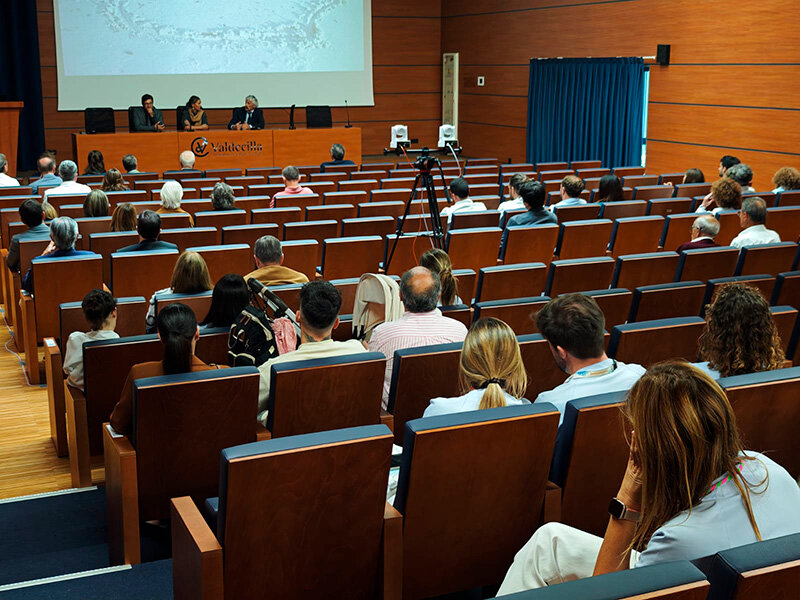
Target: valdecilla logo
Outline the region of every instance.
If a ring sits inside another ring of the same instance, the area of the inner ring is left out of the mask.
[[[198,137],[193,139],[190,145],[192,152],[198,157],[205,157],[208,153],[208,140],[204,137]]]

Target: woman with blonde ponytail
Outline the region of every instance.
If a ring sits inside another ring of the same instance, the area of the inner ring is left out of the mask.
[[[529,401],[523,398],[527,384],[527,375],[522,361],[518,343],[513,330],[504,322],[494,318],[485,318],[476,322],[469,331],[463,344],[460,360],[460,377],[463,396],[451,398],[433,398],[423,416],[430,416],[500,407],[511,405],[529,404]]]
[[[453,275],[451,262],[449,256],[444,250],[438,249],[431,249],[423,254],[420,258],[419,265],[428,269],[432,272],[438,274],[441,282],[441,295],[439,306],[450,306],[463,303],[461,299],[458,295],[458,288],[457,281]]]

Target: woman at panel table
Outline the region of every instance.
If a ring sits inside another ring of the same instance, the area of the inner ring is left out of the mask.
[[[183,121],[184,129],[188,131],[205,130],[209,128],[205,111],[203,110],[201,100],[198,96],[192,95],[186,103],[186,109],[183,114]]]

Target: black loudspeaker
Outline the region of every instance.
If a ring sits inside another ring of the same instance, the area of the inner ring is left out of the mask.
[[[332,119],[330,106],[306,106],[306,118],[307,128],[332,128]]]
[[[658,64],[664,66],[669,65],[670,61],[670,50],[671,46],[664,44],[659,44],[657,47],[657,51],[656,60]]]
[[[115,133],[115,127],[114,112],[112,108],[86,108],[84,112],[85,122],[85,132],[89,134],[100,133]]]

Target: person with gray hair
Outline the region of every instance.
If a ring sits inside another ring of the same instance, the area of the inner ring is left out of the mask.
[[[77,182],[78,168],[75,162],[71,160],[63,160],[58,167],[58,172],[63,182],[59,186],[46,190],[44,194],[44,203],[47,203],[47,199],[51,196],[71,194],[83,194],[84,196],[92,190],[88,185],[82,184]]]
[[[767,216],[766,203],[763,199],[757,196],[751,196],[743,199],[739,215],[740,225],[743,231],[733,239],[730,245],[737,248],[766,244],[781,243],[779,234],[773,230],[767,229],[765,225]]]
[[[406,311],[400,319],[382,323],[374,329],[368,347],[370,351],[380,352],[387,358],[382,401],[383,408],[387,409],[392,372],[394,351],[402,349],[444,343],[463,342],[467,334],[467,328],[459,321],[443,316],[437,306],[441,291],[441,285],[438,275],[423,267],[417,266],[404,273],[400,283],[400,296]]]
[[[344,159],[345,151],[344,146],[338,143],[334,143],[331,147],[330,152],[332,161],[323,162],[320,166],[320,171],[324,173],[327,167],[336,167],[342,165],[356,165],[353,161]],[[333,171],[336,169],[334,168],[328,170]]]
[[[19,187],[20,185],[19,181],[15,178],[12,177],[7,174],[8,169],[8,165],[7,158],[5,154],[0,153],[0,187]]]
[[[219,182],[215,184],[211,194],[211,198],[212,206],[214,211],[226,211],[234,209],[235,195],[232,187],[226,183],[222,182]]]
[[[194,153],[190,150],[184,150],[179,156],[179,162],[182,170],[195,170],[194,167],[196,160]]]
[[[139,173],[142,172],[138,170],[138,162],[136,157],[132,154],[128,154],[122,157],[122,164],[127,174],[128,173]]]
[[[95,255],[91,251],[75,250],[74,246],[78,236],[78,226],[76,221],[69,217],[57,217],[50,222],[50,243],[40,256],[53,259],[60,258],[68,258]],[[22,283],[22,289],[33,294],[34,287],[32,266],[30,267],[25,276]]]
[[[680,253],[685,250],[713,247],[719,246],[714,240],[720,229],[719,221],[713,215],[703,215],[694,220],[691,230],[691,241],[682,244],[677,248],[676,252]]]
[[[282,178],[285,186],[284,190],[274,194],[270,204],[270,208],[275,208],[275,199],[280,196],[287,195],[309,195],[314,193],[312,189],[300,185],[301,174],[295,166],[289,165],[284,168],[282,172]]]
[[[233,111],[232,117],[229,123],[228,128],[232,130],[240,130],[263,129],[265,125],[262,111],[258,106],[258,99],[253,95],[248,95],[245,99],[245,106],[236,108]]]
[[[755,193],[755,189],[751,185],[753,177],[753,171],[746,163],[739,163],[729,167],[725,173],[725,177],[729,178],[737,182],[740,186],[742,190],[742,194]]]
[[[166,180],[160,191],[160,199],[161,205],[156,212],[159,214],[185,214],[189,215],[190,225],[194,227],[194,223],[192,215],[180,208],[183,194],[183,189],[180,183],[174,180]]]
[[[280,241],[272,235],[265,235],[256,240],[254,247],[254,257],[257,268],[245,276],[245,281],[254,278],[267,286],[291,284],[309,282],[308,277],[304,274],[282,265],[284,257]]]

